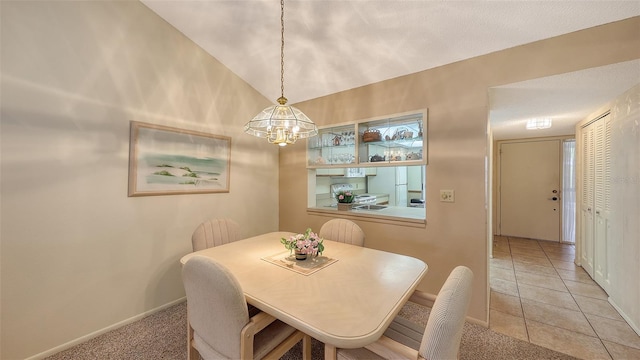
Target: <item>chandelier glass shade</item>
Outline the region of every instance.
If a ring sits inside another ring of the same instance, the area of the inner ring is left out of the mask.
[[[258,137],[262,137],[266,138],[268,142],[282,146],[295,143],[300,138],[308,138],[317,135],[318,131],[316,125],[301,111],[295,107],[286,105],[287,100],[284,96],[284,0],[281,0],[281,96],[277,101],[279,105],[272,105],[263,110],[244,126],[245,133]]]
[[[272,105],[263,110],[245,125],[244,131],[249,134],[254,136],[266,138],[268,142],[282,146],[295,143],[298,138],[306,138],[314,136],[318,133],[316,125],[301,111],[295,107],[286,105],[286,98],[282,97],[278,99],[279,105]]]

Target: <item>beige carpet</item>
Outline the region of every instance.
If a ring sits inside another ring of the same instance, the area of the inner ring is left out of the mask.
[[[183,302],[133,323],[107,333],[47,358],[51,360],[95,360],[99,359],[128,360],[140,359],[157,360],[161,359],[176,360],[186,360],[186,302]],[[481,326],[466,323],[460,350],[459,358],[465,360],[490,360],[503,359],[507,360],[530,359],[560,359],[567,360],[576,358],[494,332]],[[413,303],[409,303],[400,311],[400,316],[424,325],[428,318],[430,309]],[[314,340],[312,346],[312,356],[314,360],[320,360],[324,358],[323,344]],[[301,360],[301,343],[283,356],[284,360]]]

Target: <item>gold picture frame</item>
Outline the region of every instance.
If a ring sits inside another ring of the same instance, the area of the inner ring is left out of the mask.
[[[230,137],[134,121],[131,121],[130,131],[129,172],[128,196],[143,196],[210,193],[222,193],[229,192],[230,178],[230,157],[231,141]]]

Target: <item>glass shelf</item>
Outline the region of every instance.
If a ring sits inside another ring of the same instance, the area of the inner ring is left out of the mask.
[[[427,110],[398,115],[367,121],[319,129],[319,135],[308,140],[307,156],[308,160],[308,167],[313,168],[335,167],[353,165],[382,166],[399,163],[414,164],[426,164],[426,122]]]
[[[359,145],[359,164],[367,163],[414,162],[423,162],[424,156],[424,139],[423,112],[413,114],[366,122],[359,124],[359,131],[363,140]],[[368,141],[367,133],[372,133],[379,134],[380,140]]]
[[[308,139],[308,166],[323,166],[346,165],[355,164],[356,158],[355,149],[356,151],[356,135],[355,124],[341,126],[321,129],[320,128],[318,136]]]

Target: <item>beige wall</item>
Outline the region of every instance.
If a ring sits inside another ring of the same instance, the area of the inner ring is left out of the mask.
[[[27,2],[1,2],[2,58],[1,189],[1,280],[2,334],[0,359],[21,359],[45,352],[184,297],[178,258],[191,251],[190,234],[206,218],[228,216],[242,224],[244,236],[278,230],[278,149],[242,132],[243,125],[270,102],[137,1]],[[127,198],[129,120],[134,120],[232,136],[231,192],[226,194],[182,195]],[[269,210],[255,204],[268,204]]]
[[[612,120],[611,153],[612,162],[611,173],[612,194],[611,205],[610,232],[607,236],[606,252],[611,283],[609,292],[610,302],[614,305],[636,332],[640,335],[640,283],[637,276],[640,272],[640,224],[638,220],[640,216],[640,84],[630,89],[615,100],[611,109]]]
[[[295,104],[319,125],[335,124],[424,108],[429,108],[428,130],[429,164],[427,168],[427,224],[425,228],[409,228],[369,222],[357,221],[367,235],[365,246],[411,255],[422,259],[428,263],[430,270],[418,289],[435,295],[450,271],[458,264],[468,265],[475,273],[472,304],[468,315],[482,322],[487,322],[487,257],[487,229],[488,223],[486,157],[489,153],[487,136],[488,92],[489,87],[605,65],[640,58],[640,17],[630,19],[506,50],[297,104]],[[303,200],[306,196],[305,144],[304,143],[282,149],[280,156],[280,230],[301,231],[308,226],[317,229],[329,218],[307,214]],[[437,201],[440,189],[455,189],[456,203],[442,203]]]

